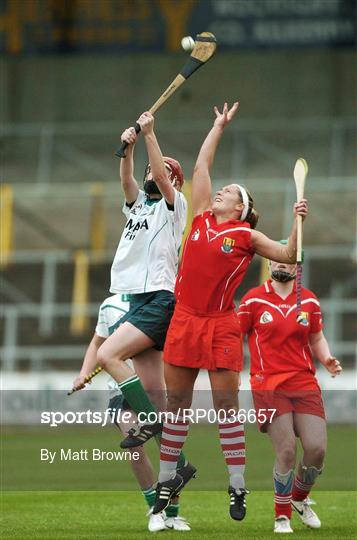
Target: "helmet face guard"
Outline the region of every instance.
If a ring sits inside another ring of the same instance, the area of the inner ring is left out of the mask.
[[[152,180],[145,180],[146,175],[145,175],[143,183],[143,188],[145,193],[150,196],[151,195],[161,195],[161,193],[155,181],[151,179]]]
[[[283,283],[285,283],[294,279],[295,279],[296,275],[295,273],[291,274],[290,273],[283,270],[276,270],[270,273],[273,280]]]

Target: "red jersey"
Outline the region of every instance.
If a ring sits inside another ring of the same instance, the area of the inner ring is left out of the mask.
[[[291,294],[285,300],[275,292],[270,279],[262,285],[252,289],[243,297],[239,308],[238,315],[241,331],[248,334],[248,344],[251,358],[250,371],[251,375],[256,377],[258,382],[263,373],[267,375],[285,375],[285,378],[289,378],[289,374],[303,372],[315,373],[315,368],[309,343],[309,334],[321,331],[323,327],[320,305],[316,296],[308,289],[302,288],[302,308],[304,316],[304,324],[297,322],[296,301],[296,287],[295,283]]]
[[[234,308],[233,300],[235,291],[241,282],[254,255],[254,249],[252,245],[250,225],[246,222],[242,222],[232,219],[218,225],[212,212],[208,211],[194,218],[191,230],[186,240],[181,265],[176,282],[175,295],[178,303],[182,304],[192,309],[199,314],[228,311]]]

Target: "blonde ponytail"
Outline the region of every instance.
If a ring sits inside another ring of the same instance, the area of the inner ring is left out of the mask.
[[[259,213],[253,208],[251,208],[245,221],[249,223],[252,229],[255,229],[257,225],[259,218]]]

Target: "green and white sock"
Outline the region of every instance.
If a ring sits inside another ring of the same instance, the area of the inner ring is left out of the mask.
[[[166,509],[165,511],[168,518],[171,517],[177,517],[179,513],[179,504],[170,504]]]
[[[146,490],[142,489],[142,493],[149,508],[149,509],[153,507],[155,503],[156,494],[156,490],[152,487],[151,487],[147,489]]]
[[[154,406],[149,399],[144,389],[138,376],[134,375],[127,379],[122,382],[118,385],[122,392],[125,398],[134,412],[138,414],[142,412],[146,413],[155,412],[156,410]]]

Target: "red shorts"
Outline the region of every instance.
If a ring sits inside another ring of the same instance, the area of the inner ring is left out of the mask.
[[[285,381],[273,389],[269,382],[269,376],[265,376],[265,383],[266,389],[259,388],[257,383],[252,384],[252,393],[258,422],[260,431],[266,432],[269,424],[277,417],[290,412],[302,414],[310,414],[325,419],[325,414],[321,391],[316,379],[312,373],[299,372],[297,373],[292,373],[290,377],[284,377]],[[276,378],[276,375],[271,375],[271,379]],[[267,416],[266,420],[263,415]]]
[[[238,372],[242,370],[243,362],[242,336],[239,329],[237,316],[235,312],[214,313],[209,316],[201,316],[189,308],[177,303],[175,309],[166,338],[164,350],[164,361],[170,364],[184,367],[204,369],[212,371],[222,368]]]

